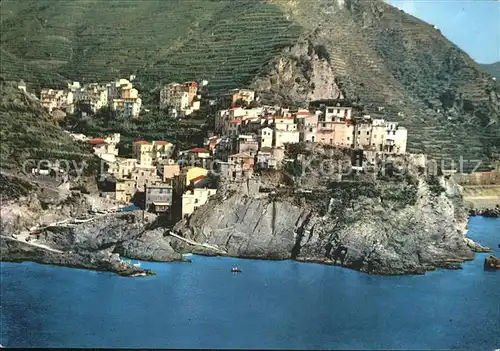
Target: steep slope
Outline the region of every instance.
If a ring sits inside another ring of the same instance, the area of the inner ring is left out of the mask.
[[[490,74],[498,79],[500,79],[500,61],[495,63],[489,64],[482,64],[481,66]]]
[[[379,0],[366,1],[354,0],[239,0],[147,1],[127,2],[86,0],[61,2],[53,0],[42,1],[2,1],[1,45],[2,49],[2,75],[14,79],[22,78],[32,84],[65,78],[82,80],[115,78],[119,74],[136,73],[148,91],[156,92],[161,83],[203,77],[210,80],[214,92],[251,84],[262,92],[264,99],[303,103],[312,98],[343,96],[359,102],[372,115],[402,122],[410,130],[409,151],[429,153],[435,157],[458,163],[461,155],[465,160],[482,160],[482,169],[488,169],[490,155],[500,148],[500,86],[481,67],[433,27]],[[476,162],[467,162],[465,169],[471,170]]]
[[[409,150],[417,152],[424,152],[446,160],[446,166],[453,162],[458,163],[461,155],[465,160],[483,160],[482,169],[488,166],[487,158],[500,147],[500,85],[495,81],[476,63],[432,26],[381,1],[329,1],[317,0],[313,2],[293,1],[277,1],[303,29],[301,38],[291,49],[284,52],[267,67],[267,74],[254,82],[255,87],[270,91],[273,99],[283,95],[296,101],[304,101],[312,98],[335,97],[342,91],[345,96],[363,104],[366,112],[374,116],[403,122],[409,130]],[[474,167],[474,162],[465,165],[465,169]]]
[[[31,189],[30,180],[28,176],[31,168],[36,166],[38,162],[44,160],[50,162],[60,160],[67,161],[71,168],[75,165],[79,168],[86,162],[85,173],[92,172],[99,163],[86,145],[77,144],[53,121],[49,117],[38,101],[29,94],[22,92],[13,84],[0,80],[0,169],[2,173],[0,177],[1,195],[16,197],[25,193],[24,189]]]
[[[2,1],[1,46],[12,59],[8,65],[2,65],[2,74],[27,81],[49,80],[54,71],[69,79],[88,80],[114,79],[121,74],[139,73],[155,86],[162,81],[183,80],[204,77],[210,80],[216,89],[227,88],[245,84],[256,75],[259,69],[278,49],[293,43],[293,30],[278,6],[261,1],[248,0],[144,1],[61,1],[54,0],[40,1]],[[24,64],[15,64],[16,60]]]

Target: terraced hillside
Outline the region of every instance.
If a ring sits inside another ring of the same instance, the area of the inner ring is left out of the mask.
[[[2,65],[2,74],[10,78],[23,79],[28,83],[52,80],[54,72],[66,78],[83,81],[113,79],[122,74],[139,73],[143,79],[157,86],[162,82],[192,79],[202,77],[211,81],[212,87],[218,90],[246,84],[255,76],[266,61],[282,48],[291,45],[298,34],[298,28],[284,18],[283,12],[275,4],[252,0],[190,0],[106,1],[84,0],[67,1],[47,0],[42,1],[16,0],[2,1],[1,47],[8,62]]]
[[[31,160],[46,160],[51,162],[62,159],[76,162],[79,167],[84,161],[90,166],[95,160],[88,146],[75,143],[59,126],[52,121],[37,100],[33,99],[30,95],[18,90],[16,86],[0,80],[0,125],[0,170],[9,174],[17,174],[23,171],[29,172],[31,168],[36,166],[32,163],[25,163]]]
[[[409,150],[416,152],[424,152],[441,159],[447,159],[446,164],[458,163],[461,155],[465,160],[483,160],[482,169],[489,166],[488,156],[500,148],[500,85],[466,54],[448,40],[432,26],[381,1],[329,1],[317,0],[308,2],[302,1],[280,2],[282,6],[303,29],[301,40],[290,50],[270,64],[267,70],[269,74],[256,80],[255,86],[279,92],[284,85],[294,100],[304,100],[323,97],[325,89],[317,90],[317,86],[335,85],[343,94],[354,100],[359,100],[368,114],[402,122],[409,130]],[[471,161],[464,166],[470,170],[475,163]]]
[[[0,6],[2,17],[0,40],[2,51],[2,75],[9,79],[23,79],[34,86],[49,81],[110,79],[122,74],[136,73],[140,81],[153,92],[161,84],[169,81],[202,78],[209,79],[212,91],[218,91],[252,84],[267,98],[297,103],[316,98],[343,96],[360,102],[369,114],[403,122],[409,130],[409,150],[416,152],[426,152],[438,158],[474,160],[483,159],[483,169],[488,167],[488,157],[500,148],[500,86],[484,69],[431,26],[379,0],[235,0],[103,1],[93,0],[55,1],[3,0]]]

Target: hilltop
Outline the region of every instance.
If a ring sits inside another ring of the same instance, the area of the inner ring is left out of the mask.
[[[482,64],[481,66],[490,74],[498,79],[500,79],[500,61],[495,63],[489,64]]]
[[[113,2],[78,1],[64,2],[49,0],[43,2],[6,0],[1,5],[2,18],[1,31],[2,76],[8,79],[23,79],[31,86],[62,83],[64,79],[85,81],[113,79],[120,75],[136,74],[143,87],[142,94],[156,94],[160,85],[167,82],[202,78],[208,79],[213,92],[221,92],[231,88],[251,86],[259,91],[264,101],[303,104],[310,99],[343,96],[360,104],[370,115],[402,122],[409,130],[409,151],[427,153],[437,158],[452,158],[457,163],[461,155],[466,160],[482,160],[482,169],[488,168],[490,156],[500,147],[500,86],[484,69],[442,35],[438,29],[379,0],[369,1],[347,0],[299,0],[291,1],[219,0]],[[470,169],[474,163],[465,166]]]

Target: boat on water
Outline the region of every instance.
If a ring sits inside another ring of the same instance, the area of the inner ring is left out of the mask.
[[[241,269],[237,267],[233,267],[231,270],[231,272],[236,273],[241,273]]]
[[[191,253],[186,253],[181,256],[186,257],[190,257],[194,255]]]
[[[135,267],[140,267],[141,266],[140,262],[137,262],[132,265]]]

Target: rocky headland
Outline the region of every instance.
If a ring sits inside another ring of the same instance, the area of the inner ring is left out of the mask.
[[[64,196],[52,194],[50,202],[46,197],[35,193],[27,197],[2,204],[0,247],[1,261],[23,261],[28,260],[41,263],[114,272],[124,276],[141,276],[155,274],[149,270],[134,266],[128,262],[121,260],[120,256],[133,259],[155,261],[167,261],[182,260],[182,255],[174,252],[169,244],[170,238],[162,236],[165,230],[161,228],[154,229],[156,216],[148,214],[143,222],[141,213],[134,212],[102,213],[98,214],[94,211],[103,200],[71,191]],[[109,207],[109,204],[101,203],[101,207]],[[79,220],[74,218],[84,218]]]
[[[459,187],[449,178],[425,174],[425,156],[406,155],[385,160],[384,169],[375,170],[373,174],[353,175],[340,181],[334,177],[322,177],[311,167],[301,175],[292,177],[294,186],[281,186],[268,178],[264,181],[252,180],[235,185],[229,184],[222,186],[216,197],[193,214],[191,218],[179,222],[174,229],[183,236],[199,242],[207,242],[236,257],[271,259],[289,259],[345,266],[368,273],[389,275],[421,273],[440,267],[456,269],[461,267],[461,263],[474,258],[474,252],[486,252],[490,250],[477,244],[466,237],[468,213],[463,203]],[[175,241],[174,249],[185,248],[185,243]],[[319,154],[323,160],[333,157],[325,152]],[[267,193],[261,192],[262,187],[276,189]],[[195,250],[196,253],[211,254],[205,249]],[[307,184],[309,190],[301,190],[300,184]],[[395,171],[405,169],[403,173]]]
[[[147,214],[143,221],[142,212],[102,213],[99,208],[110,208],[100,199],[74,192],[50,196],[37,194],[2,204],[0,248],[1,259],[7,261],[31,260],[36,262],[114,272],[127,276],[154,274],[124,261],[120,257],[152,261],[183,261],[182,253],[282,260],[286,259],[343,266],[372,274],[396,275],[401,274],[421,274],[439,267],[458,269],[464,261],[472,260],[477,252],[492,251],[467,238],[468,211],[464,204],[459,186],[449,177],[428,174],[425,169],[426,159],[423,155],[391,156],[379,161],[370,173],[337,175],[334,168],[348,157],[337,149],[317,148],[296,150],[288,155],[296,160],[280,171],[262,172],[251,179],[233,183],[221,179],[218,193],[191,216],[177,223],[171,231],[163,226],[155,215]],[[331,162],[329,175],[318,171],[318,161]],[[347,171],[339,165],[337,171]]]

